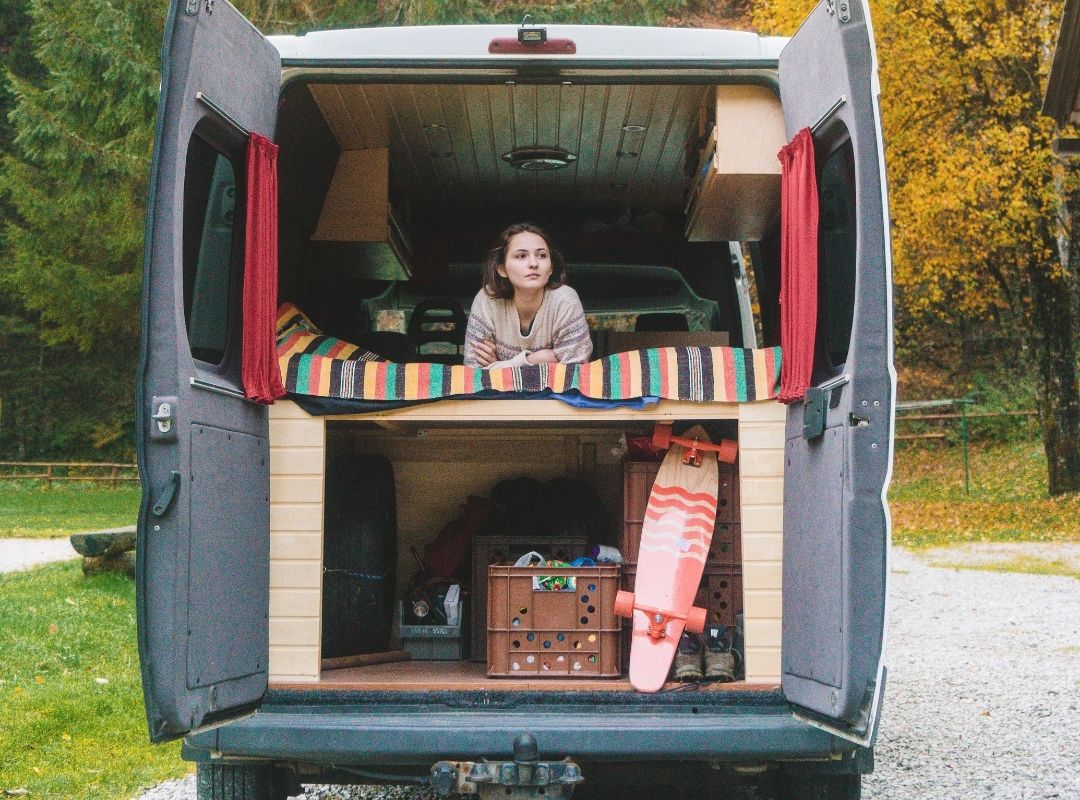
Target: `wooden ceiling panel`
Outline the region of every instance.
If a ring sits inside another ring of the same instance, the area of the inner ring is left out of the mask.
[[[698,110],[708,86],[523,84],[511,85],[394,84],[388,85],[321,84],[310,87],[317,103],[343,150],[390,147],[393,184],[417,206],[441,207],[465,205],[504,206],[531,202],[586,205],[594,207],[677,210],[681,205],[686,183],[682,170],[687,139],[696,129]],[[549,145],[563,148],[577,156],[577,160],[563,169],[538,172],[519,171],[501,159],[503,154],[518,146]],[[627,124],[645,126],[643,132],[625,132]]]

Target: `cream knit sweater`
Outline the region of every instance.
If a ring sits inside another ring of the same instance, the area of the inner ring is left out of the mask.
[[[480,366],[476,358],[476,343],[483,341],[495,341],[497,360],[486,368],[527,365],[526,357],[529,353],[548,348],[553,349],[561,363],[578,363],[587,361],[593,350],[581,303],[576,292],[570,287],[565,285],[545,292],[544,298],[528,332],[522,334],[519,318],[513,301],[491,298],[482,288],[477,294],[472,304],[467,326],[464,350],[464,364],[468,366]]]

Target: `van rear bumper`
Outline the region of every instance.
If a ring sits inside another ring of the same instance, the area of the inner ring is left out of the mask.
[[[542,758],[572,757],[582,761],[773,761],[832,758],[853,751],[854,745],[795,719],[778,692],[732,692],[722,699],[686,695],[670,702],[560,702],[518,703],[510,707],[486,706],[483,698],[451,708],[439,702],[393,703],[362,702],[268,702],[253,715],[186,738],[185,754],[196,761],[208,757],[258,758],[328,764],[429,764],[442,759],[508,758],[514,737],[526,731],[536,737]]]

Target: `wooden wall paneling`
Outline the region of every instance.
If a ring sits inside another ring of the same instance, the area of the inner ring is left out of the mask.
[[[323,487],[325,468],[325,425],[322,419],[310,417],[290,401],[279,401],[270,408],[270,681],[316,681],[319,676],[321,609],[323,511]]]
[[[653,119],[645,133],[636,137],[636,141],[624,141],[623,147],[638,152],[631,178],[631,190],[636,206],[647,207],[658,202],[658,195],[665,196],[670,193],[668,186],[676,176],[658,173],[658,169],[665,150],[669,147],[681,146],[676,122],[679,118],[681,107],[689,93],[697,93],[698,87],[658,86],[654,105],[663,117]]]
[[[462,199],[474,201],[490,196],[490,187],[486,192],[482,186],[479,159],[465,98],[463,87],[450,85],[439,86],[438,98],[443,118],[447,127],[447,134],[450,147],[454,153],[456,172],[454,191],[450,193]]]
[[[517,196],[525,185],[522,179],[521,171],[512,167],[501,158],[503,154],[513,149],[516,145],[514,106],[514,87],[505,85],[486,86],[495,156],[504,198],[509,194]]]
[[[607,102],[603,114],[603,122],[599,132],[594,170],[591,179],[591,195],[590,200],[594,203],[606,203],[617,202],[625,197],[625,190],[614,189],[611,185],[614,180],[616,154],[623,136],[623,126],[627,124],[645,124],[630,118],[631,103],[636,92],[642,88],[626,85],[608,86]]]
[[[431,161],[440,185],[448,196],[456,198],[462,191],[462,175],[459,169],[458,160],[463,155],[455,145],[454,137],[449,121],[443,111],[443,96],[449,87],[429,84],[421,84],[410,87],[410,94],[417,113],[420,132],[427,156]]]
[[[780,679],[780,634],[782,618],[782,551],[783,455],[786,415],[786,408],[778,403],[770,401],[739,405],[739,445],[740,508],[742,537],[746,680],[757,683],[778,683]]]
[[[589,85],[584,88],[582,119],[578,152],[578,161],[576,166],[573,196],[575,201],[580,201],[587,197],[595,179],[600,154],[599,148],[604,122],[604,112],[607,107],[607,99],[612,87],[606,86]]]
[[[559,117],[561,111],[558,85],[534,85],[531,87],[534,107],[534,144],[559,147],[560,122]],[[565,173],[568,167],[536,173],[536,188],[539,193],[539,199],[544,202],[551,202],[560,185],[566,181]]]
[[[403,188],[413,199],[434,198],[441,203],[445,199],[443,191],[436,178],[416,109],[409,91],[411,87],[407,85],[381,85],[368,87],[373,97],[381,94],[388,108],[392,131],[391,144],[392,159],[396,173],[403,180]]]

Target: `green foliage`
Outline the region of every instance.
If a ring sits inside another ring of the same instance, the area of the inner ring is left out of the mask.
[[[135,633],[134,589],[132,580],[114,573],[84,578],[77,562],[70,562],[0,576],[0,651],[0,694],[5,709],[0,718],[0,792],[23,789],[33,798],[65,798],[69,800],[125,800],[139,793],[139,789],[185,774],[190,768],[179,759],[179,745],[151,746],[147,738]]]
[[[76,483],[54,483],[47,490],[42,482],[5,480],[0,482],[0,539],[10,537],[33,538],[52,538],[68,536],[73,533],[127,526],[135,523],[142,491],[137,484],[127,484],[115,489],[96,485]]]
[[[0,191],[15,211],[5,230],[5,252],[0,288],[17,296],[25,308],[40,315],[44,340],[50,344],[70,342],[87,352],[95,342],[138,339],[138,299],[147,168],[158,89],[157,52],[162,31],[160,3],[146,0],[115,4],[66,3],[59,0],[34,0],[30,7],[35,56],[48,73],[42,85],[8,74],[17,102],[11,117],[14,152],[6,155],[0,168]]]

